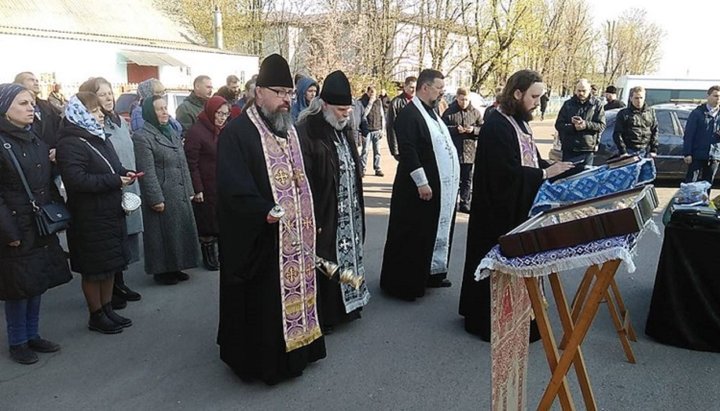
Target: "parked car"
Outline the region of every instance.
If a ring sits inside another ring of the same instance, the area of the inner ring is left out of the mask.
[[[657,177],[663,179],[684,179],[687,168],[683,160],[683,138],[684,130],[689,114],[697,106],[693,104],[679,104],[667,103],[652,106],[655,110],[658,123],[658,153],[655,159],[657,171]],[[605,111],[606,119],[606,128],[601,135],[598,148],[594,158],[594,165],[602,165],[610,158],[618,156],[618,150],[612,138],[617,114],[621,109]],[[560,161],[562,157],[562,150],[560,140],[556,131],[553,135],[553,146],[549,155],[550,160]]]

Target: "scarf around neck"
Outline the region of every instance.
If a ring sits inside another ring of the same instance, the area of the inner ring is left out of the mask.
[[[104,140],[106,137],[103,127],[91,113],[87,109],[75,94],[70,99],[65,110],[65,118],[71,123]]]

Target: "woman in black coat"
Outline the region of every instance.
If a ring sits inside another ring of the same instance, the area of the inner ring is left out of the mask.
[[[57,150],[57,160],[68,197],[68,206],[74,219],[67,233],[72,270],[82,274],[82,287],[90,313],[88,329],[108,334],[118,333],[133,323],[115,313],[111,306],[111,301],[115,274],[125,269],[130,259],[124,211],[121,206],[122,188],[135,182],[135,173],[127,170],[123,167],[111,143],[106,138],[103,128],[104,118],[97,95],[89,92],[80,92],[71,98],[66,109],[64,122],[59,134]]]
[[[31,364],[39,361],[35,352],[53,352],[59,350],[61,346],[40,337],[38,331],[41,296],[47,289],[68,282],[72,278],[62,249],[56,235],[40,236],[35,224],[33,210],[19,173],[12,160],[11,151],[18,162],[37,204],[46,204],[53,200],[62,201],[52,179],[48,145],[35,135],[31,128],[34,118],[34,97],[30,91],[17,84],[1,84],[0,89],[0,143],[0,268],[0,300],[5,300],[5,312],[10,353],[13,360],[22,364]]]

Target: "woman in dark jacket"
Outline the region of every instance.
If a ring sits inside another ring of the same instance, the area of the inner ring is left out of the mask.
[[[189,275],[180,270],[197,267],[199,254],[199,242],[191,203],[194,193],[187,162],[180,137],[169,124],[170,118],[167,109],[167,103],[162,97],[154,96],[143,101],[142,112],[144,123],[143,128],[133,135],[134,149],[138,170],[145,172],[145,176],[140,180],[143,203],[144,232],[143,237],[145,269],[147,273],[153,275],[156,282],[161,284],[172,285],[189,279]]]
[[[122,188],[135,182],[135,173],[124,168],[103,129],[104,117],[97,97],[94,93],[80,92],[69,100],[58,141],[57,156],[58,164],[67,192],[68,204],[73,220],[67,234],[72,270],[82,274],[82,288],[90,313],[88,329],[107,334],[115,334],[132,325],[132,321],[115,313],[112,308],[111,303],[115,273],[125,269],[130,259],[124,211],[121,206]]]
[[[217,196],[216,191],[216,164],[218,135],[225,125],[230,112],[229,104],[223,97],[215,96],[206,102],[204,109],[198,116],[198,120],[186,135],[184,147],[195,193],[193,200],[193,208],[200,241],[204,264],[208,270],[215,271],[219,269],[217,238],[219,231],[216,213]]]
[[[39,361],[35,352],[56,352],[61,346],[40,337],[38,332],[41,295],[48,289],[67,282],[72,278],[62,249],[56,235],[40,236],[35,224],[34,214],[30,201],[9,151],[13,152],[32,192],[37,204],[46,204],[53,200],[62,201],[52,179],[48,145],[32,132],[31,127],[34,117],[34,97],[30,91],[17,84],[1,84],[0,89],[0,136],[3,140],[0,144],[0,268],[0,300],[5,300],[5,313],[10,353],[13,360],[22,364],[31,364]]]
[[[80,86],[79,90],[97,94],[104,118],[104,131],[118,156],[121,163],[126,169],[135,170],[136,166],[129,124],[115,112],[115,101],[111,84],[105,78],[97,77],[88,80]],[[130,264],[140,261],[140,235],[143,230],[143,226],[141,210],[137,209],[126,215],[126,221],[128,237],[127,241],[130,253]],[[129,288],[126,284],[123,271],[115,272],[112,302],[113,309],[121,309],[127,307],[127,301],[137,301],[141,300],[141,295]],[[140,184],[131,184],[123,188],[123,193],[128,192],[140,196]]]

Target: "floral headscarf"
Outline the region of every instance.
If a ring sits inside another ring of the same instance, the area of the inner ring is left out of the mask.
[[[139,83],[137,93],[140,99],[143,100],[154,95],[153,85],[156,79],[152,78]]]
[[[104,140],[105,140],[106,135],[102,126],[77,97],[76,95],[73,95],[68,102],[65,111],[65,117],[69,122],[78,126],[84,129],[90,133]]]

